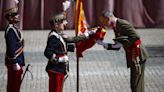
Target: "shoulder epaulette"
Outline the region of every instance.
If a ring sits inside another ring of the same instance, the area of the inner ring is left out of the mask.
[[[13,29],[14,33],[15,33],[17,38],[21,41],[23,39],[21,35],[21,37],[19,36],[16,28],[11,24],[10,23],[6,31],[6,36],[10,30],[11,29]]]
[[[51,33],[47,36],[49,37],[54,36],[58,38],[60,38],[58,34],[55,32],[49,32]]]

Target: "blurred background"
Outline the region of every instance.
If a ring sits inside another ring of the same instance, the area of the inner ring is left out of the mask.
[[[92,27],[100,25],[102,25],[99,20],[98,18],[102,11],[105,10],[109,10],[114,12],[115,16],[126,19],[127,20],[131,23],[137,28],[159,28],[164,27],[164,0],[83,0],[84,2],[84,9],[86,18],[88,25],[88,27]],[[49,29],[49,25],[48,21],[50,16],[54,13],[57,12],[62,11],[62,2],[66,0],[19,0],[19,2],[18,6],[21,20],[20,24],[20,28],[23,29],[27,30],[34,29]],[[3,14],[3,11],[10,6],[13,6],[15,0],[0,0],[0,30],[4,29],[6,25],[7,24]],[[75,0],[69,0],[73,3],[71,3],[71,7],[67,10],[67,18],[68,22],[67,29],[74,29],[74,24],[75,4]]]

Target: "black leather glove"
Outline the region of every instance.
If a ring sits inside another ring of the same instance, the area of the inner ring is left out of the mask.
[[[75,48],[75,45],[73,44],[67,44],[67,51],[74,52]]]

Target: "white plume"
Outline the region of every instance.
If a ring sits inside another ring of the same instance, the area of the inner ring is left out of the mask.
[[[70,1],[66,1],[62,3],[63,6],[63,10],[66,11],[70,6],[71,2]]]
[[[19,0],[15,0],[15,3],[18,4],[19,2]]]

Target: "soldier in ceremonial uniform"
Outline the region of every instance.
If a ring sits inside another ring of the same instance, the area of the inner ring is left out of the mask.
[[[67,43],[75,43],[84,40],[88,39],[89,37],[93,32],[91,31],[85,33],[79,36],[73,37],[71,37],[67,35],[62,32],[64,30],[64,26],[67,24],[66,17],[63,13],[57,13],[59,14],[55,14],[51,17],[49,23],[50,21],[51,30],[48,36],[47,45],[45,49],[44,54],[49,60],[48,59],[48,63],[46,67],[46,70],[48,74],[49,78],[49,92],[62,92],[62,88],[64,83],[64,80],[67,75],[69,67],[68,62],[68,57],[67,55],[68,51],[72,51],[73,50],[72,47],[74,46],[70,45],[67,45]]]
[[[110,27],[114,30],[115,36],[117,38],[113,39],[115,43],[113,44],[109,43],[105,43],[101,41],[97,41],[98,44],[103,45],[104,48],[108,50],[118,50],[122,47],[123,47],[126,53],[127,65],[128,69],[129,67],[131,71],[130,79],[131,89],[132,92],[145,92],[144,89],[144,77],[145,63],[148,57],[148,54],[145,48],[142,44],[140,37],[133,26],[127,21],[122,19],[116,18],[113,14],[112,12],[108,11],[104,11],[102,15],[100,16],[100,20],[105,26]]]
[[[9,24],[8,25],[6,28],[5,32],[6,48],[5,64],[8,70],[8,74],[7,87],[7,92],[20,92],[21,77],[23,72],[22,66],[23,67],[25,65],[24,62],[24,52],[23,54],[24,42],[23,37],[21,31],[17,28],[17,24],[20,20],[19,19],[18,8],[10,8],[5,11],[5,17],[7,20]]]

